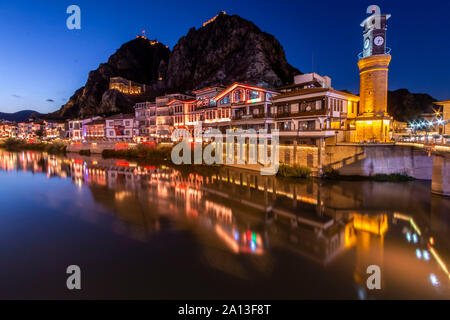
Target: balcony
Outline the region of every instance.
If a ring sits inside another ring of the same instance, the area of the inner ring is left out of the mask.
[[[363,59],[367,57],[364,57],[364,52],[360,52],[358,55],[358,60],[362,60]],[[390,55],[391,51],[391,48],[387,47],[385,49],[385,53],[383,54]]]
[[[288,112],[279,113],[275,114],[275,118],[291,118],[298,117],[317,116],[323,116],[327,114],[327,111],[325,110],[316,110],[312,111],[303,111],[294,113]]]
[[[260,114],[252,114],[246,115],[248,114],[242,115],[236,115],[231,117],[231,120],[243,120],[260,119],[269,118],[273,118],[273,114],[267,113],[266,114],[262,113]]]
[[[280,130],[279,132],[279,136],[284,137],[296,137],[323,138],[335,136],[336,132],[335,130],[323,130],[319,129],[303,130],[300,131],[296,130],[288,130],[284,129],[286,130]]]

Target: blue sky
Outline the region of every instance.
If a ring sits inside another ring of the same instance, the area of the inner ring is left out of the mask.
[[[366,17],[365,10],[373,2],[357,1],[307,1],[279,0],[275,1],[231,0],[226,1],[202,0],[178,1],[174,0],[136,1],[29,1],[0,1],[0,112],[12,112],[25,109],[49,112],[59,109],[87,79],[89,71],[95,69],[124,43],[132,39],[144,28],[150,34],[149,38],[155,38],[172,48],[180,37],[186,34],[191,27],[199,28],[201,24],[223,9],[229,14],[237,14],[253,22],[263,30],[276,36],[285,49],[288,61],[304,73],[312,70],[312,52],[314,52],[314,70],[332,77],[334,88],[359,92],[359,78],[357,66],[357,55],[362,49],[362,28],[358,25]],[[389,83],[389,89],[409,88],[412,92],[429,93],[438,99],[450,99],[450,19],[446,18],[450,11],[450,2],[431,0],[426,2],[412,1],[376,1],[384,13],[391,13],[386,44],[393,49]],[[66,25],[66,9],[71,3],[81,7],[81,30],[67,30]]]

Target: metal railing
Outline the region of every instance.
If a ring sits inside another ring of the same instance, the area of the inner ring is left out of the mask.
[[[361,60],[367,57],[364,56],[364,52],[360,52],[358,55],[358,60]],[[385,49],[385,53],[383,54],[390,55],[391,51],[391,48],[387,47]]]

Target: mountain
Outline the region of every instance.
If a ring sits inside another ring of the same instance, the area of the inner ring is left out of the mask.
[[[199,29],[192,28],[186,36],[182,37],[174,47],[170,57],[166,78],[167,88],[173,91],[189,91],[195,89],[222,84],[226,85],[235,82],[245,82],[258,83],[270,87],[277,87],[292,83],[294,75],[301,73],[287,62],[284,50],[275,37],[262,31],[254,24],[236,15],[230,16],[222,13],[217,16],[214,21]]]
[[[401,89],[394,91],[388,91],[388,112],[393,116],[395,120],[407,122],[414,120],[420,117],[421,113],[429,113],[433,112],[432,107],[436,107],[432,102],[438,101],[427,94],[420,94],[412,93],[406,89]]]
[[[41,115],[37,112],[32,110],[25,110],[21,111],[13,113],[1,113],[0,111],[0,120],[4,120],[18,122],[22,122],[29,118],[31,115],[35,115],[37,116]]]
[[[109,90],[109,81],[111,77],[122,77],[138,83],[150,85],[151,91],[156,93],[160,90],[158,86],[158,79],[161,69],[164,69],[168,62],[170,51],[165,45],[139,37],[122,45],[109,59],[107,63],[100,64],[99,68],[90,72],[85,86],[77,90],[65,105],[58,111],[47,116],[49,118],[65,118],[82,117],[99,114],[105,114],[117,112],[130,112],[132,105],[136,102],[132,97],[119,93],[121,92]]]
[[[60,110],[46,117],[53,118],[69,118],[132,111],[133,104],[143,99],[147,100],[166,93],[187,92],[206,86],[227,85],[236,81],[254,83],[270,87],[276,87],[286,84],[292,83],[294,75],[301,73],[287,62],[283,48],[274,36],[261,31],[255,24],[236,15],[219,14],[209,23],[198,29],[191,28],[186,36],[181,38],[171,52],[165,45],[139,37],[123,45],[109,59],[107,63],[101,64],[97,70],[91,71],[84,87],[80,88]],[[114,90],[109,90],[109,78],[119,76],[138,83],[149,85],[150,93],[147,97],[126,95]]]

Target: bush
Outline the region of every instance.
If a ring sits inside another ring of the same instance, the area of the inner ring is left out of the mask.
[[[291,166],[283,165],[283,164],[279,166],[278,175],[282,177],[302,178],[306,178],[310,177],[312,171],[309,167],[294,165],[296,166]]]
[[[80,150],[79,153],[80,155],[85,156],[89,156],[91,155],[91,151],[88,149],[86,150]]]
[[[51,154],[55,154],[66,153],[67,146],[61,143],[51,143],[46,145],[45,151]]]
[[[170,159],[171,153],[171,147],[162,147],[150,148],[147,146],[140,145],[137,147],[124,150],[109,150],[107,149],[103,150],[102,155],[105,158],[121,158],[142,160],[161,161],[165,161]]]
[[[30,150],[37,151],[46,152],[52,154],[66,153],[66,145],[59,143],[41,143],[43,142],[35,143],[27,143],[21,140],[11,138],[8,139],[2,144],[0,146],[10,151]]]
[[[332,167],[330,166],[328,166],[323,169],[323,178],[332,179],[338,179],[340,176],[339,172]]]
[[[405,174],[388,174],[390,175],[384,174],[378,174],[372,177],[374,181],[383,182],[398,182],[411,181],[415,180],[414,178]]]
[[[0,146],[3,148],[10,150],[12,150],[18,148],[20,146],[21,142],[20,140],[12,138],[9,138],[3,142]]]

